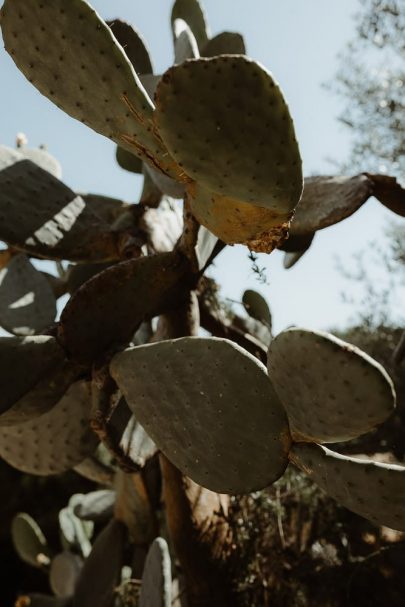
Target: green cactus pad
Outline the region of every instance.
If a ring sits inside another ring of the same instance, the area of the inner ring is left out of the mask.
[[[266,208],[282,216],[289,215],[299,201],[302,190],[301,160],[290,113],[281,91],[271,74],[258,64],[242,55],[223,55],[212,58],[191,59],[168,70],[161,79],[155,97],[156,103],[155,122],[169,151],[188,176],[215,193]]]
[[[43,378],[48,377],[63,363],[65,354],[54,338],[49,336],[30,336],[28,337],[0,337],[0,392],[2,396],[0,407],[0,420],[6,417],[12,407],[38,386]]]
[[[11,536],[13,543],[15,549],[21,559],[28,564],[35,567],[41,567],[49,564],[51,553],[46,539],[41,529],[34,519],[29,515],[25,513],[20,513],[13,517],[11,528]]]
[[[246,50],[244,40],[242,35],[238,33],[230,32],[225,31],[210,39],[201,50],[201,56],[206,57],[212,57],[225,54],[229,54],[246,55]]]
[[[303,194],[291,225],[291,235],[308,235],[320,229],[336,224],[354,213],[373,194],[373,184],[364,174],[352,177],[342,176],[318,176],[305,178]]]
[[[106,607],[112,604],[114,590],[121,580],[121,569],[124,564],[126,531],[125,525],[113,518],[97,537],[90,554],[86,560],[77,583],[74,598],[74,607],[88,607],[92,605],[99,607]]]
[[[272,322],[272,318],[270,310],[268,305],[264,297],[259,293],[253,290],[248,289],[244,291],[242,298],[242,302],[248,314],[253,318],[267,325],[271,329]]]
[[[119,19],[115,19],[107,22],[115,37],[118,41],[137,74],[149,74],[153,73],[153,68],[150,54],[142,37],[130,24]]]
[[[90,402],[88,386],[86,382],[80,381],[72,385],[67,392],[55,406],[48,412],[30,421],[7,427],[0,427],[0,456],[12,466],[26,473],[40,475],[49,475],[61,473],[72,468],[93,452],[97,443],[97,439],[90,429],[88,423],[90,411]]]
[[[110,371],[138,420],[165,455],[185,474],[199,484],[217,492],[232,493],[246,493],[266,487],[280,477],[286,468],[290,437],[286,415],[261,363],[236,344],[222,339],[189,337],[130,348],[114,357],[110,366]]]
[[[116,159],[119,166],[125,170],[137,174],[142,174],[142,168],[143,164],[141,159],[132,153],[121,147],[117,145],[116,152]]]
[[[73,596],[76,584],[81,570],[83,566],[83,560],[77,555],[66,550],[55,556],[52,560],[49,573],[49,582],[52,590],[57,597],[68,597]]]
[[[393,413],[395,405],[395,394],[393,384],[387,373],[380,364],[358,348],[326,333],[293,328],[281,333],[271,342],[268,355],[268,371],[274,386],[288,414],[293,436],[297,440],[306,440],[323,443],[345,441],[359,436],[373,429],[384,421]]]
[[[11,163],[0,172],[0,239],[12,246],[37,256],[49,259],[67,259],[75,261],[101,261],[118,258],[116,236],[110,229],[109,225],[105,223],[87,208],[85,201],[62,182],[29,160],[24,160]]]
[[[298,443],[293,445],[290,454],[291,461],[308,475],[322,489],[329,495],[345,507],[379,526],[383,525],[396,530],[405,531],[405,467],[397,465],[384,464],[341,455],[319,445]]]
[[[172,603],[172,590],[171,561],[167,542],[162,538],[158,537],[153,542],[149,549],[144,568],[142,579],[139,601],[139,607],[171,607]]]
[[[182,19],[188,24],[198,44],[199,48],[201,48],[208,42],[209,36],[209,31],[205,15],[202,6],[198,0],[175,0],[172,10],[171,17],[173,36],[175,40],[174,24],[177,19]]]
[[[188,24],[182,19],[175,19],[173,24],[174,44],[175,57],[174,58],[174,63],[178,64],[188,59],[195,58],[199,58],[200,55],[197,42]]]
[[[70,300],[61,315],[60,338],[71,355],[78,361],[86,364],[92,362],[112,348],[127,344],[142,321],[157,315],[181,294],[180,283],[188,267],[185,259],[175,253],[163,253],[159,255],[144,257],[123,262],[108,268],[83,285]]]
[[[36,270],[25,255],[20,254],[13,257],[4,269],[0,269],[0,325],[6,330],[16,335],[32,335],[43,330],[54,321],[56,314],[56,300],[51,287],[46,277]]]
[[[260,207],[216,194],[194,182],[187,186],[187,198],[193,214],[200,223],[224,242],[228,244],[243,244],[248,246],[251,250],[269,253],[282,243],[288,234],[289,220],[290,216],[281,216],[269,209]]]
[[[152,123],[153,104],[143,88],[133,68],[111,30],[85,0],[54,0],[48,3],[37,0],[5,0],[1,15],[1,24],[5,46],[17,66],[36,88],[67,113],[147,161],[161,166],[163,171],[171,173],[174,164],[153,128]]]

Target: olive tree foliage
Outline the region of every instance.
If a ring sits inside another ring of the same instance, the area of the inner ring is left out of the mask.
[[[404,120],[405,46],[405,6],[402,0],[361,0],[361,10],[355,15],[356,35],[339,57],[339,66],[334,82],[329,86],[345,103],[339,119],[352,133],[352,149],[346,165],[352,171],[359,166],[363,167],[366,158],[369,171],[392,172],[400,179],[405,179],[405,124]]]

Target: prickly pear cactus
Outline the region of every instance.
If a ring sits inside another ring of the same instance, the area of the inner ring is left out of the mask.
[[[405,489],[405,467],[374,462],[373,461],[344,456],[318,445],[297,443],[291,450],[290,459],[332,497],[350,510],[357,513],[378,525],[382,525],[399,530],[405,530],[405,513],[404,509]]]
[[[81,381],[75,383],[54,407],[48,412],[29,421],[0,429],[0,456],[17,469],[31,474],[42,475],[56,474],[72,468],[93,452],[97,444],[96,436],[91,432],[88,424],[90,409],[89,391],[87,382]]]
[[[138,420],[163,452],[182,472],[204,487],[220,493],[245,493],[265,487],[281,476],[285,470],[291,440],[285,413],[261,363],[233,343],[219,339],[190,337],[132,348],[116,355],[111,362],[110,371]],[[156,368],[160,368],[158,382],[156,378]]]
[[[171,586],[172,582],[171,569],[171,561],[167,543],[163,538],[159,537],[154,540],[149,550],[146,560],[142,578],[141,589],[139,600],[139,607],[170,607],[172,603],[172,593]]]
[[[395,393],[392,381],[382,366],[359,349],[329,334],[293,328],[279,334],[270,344],[268,359],[268,371],[275,388],[287,411],[295,439],[322,443],[346,441],[368,432],[383,422],[393,413],[395,405]]]

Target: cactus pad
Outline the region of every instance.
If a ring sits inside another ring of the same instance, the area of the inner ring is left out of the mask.
[[[281,333],[271,342],[268,357],[268,371],[274,386],[288,414],[293,435],[298,440],[306,440],[323,443],[345,441],[359,436],[373,429],[387,419],[394,410],[395,404],[395,394],[392,381],[382,366],[358,348],[339,339],[330,334],[293,328]]]
[[[49,573],[49,580],[52,590],[57,597],[69,597],[73,595],[78,577],[83,566],[83,561],[79,556],[68,551],[63,551],[54,557],[52,560]]]
[[[0,337],[0,392],[2,396],[0,408],[0,419],[7,415],[8,411],[38,385],[43,378],[49,376],[64,361],[64,352],[53,337],[47,336],[31,336],[29,337]]]
[[[0,428],[0,456],[17,469],[30,474],[43,475],[56,474],[71,469],[94,451],[97,441],[88,424],[90,409],[89,389],[86,382],[80,381],[72,385],[62,399],[48,412],[30,421],[7,427]]]
[[[248,289],[244,291],[242,298],[242,302],[248,314],[253,318],[267,325],[271,330],[272,320],[271,313],[268,305],[264,297],[259,293],[253,290]]]
[[[297,204],[302,192],[301,160],[290,113],[279,87],[269,72],[253,61],[241,55],[224,55],[212,58],[191,59],[171,68],[163,75],[156,92],[156,105],[155,122],[169,151],[182,168],[187,176],[215,193],[266,208],[281,216],[288,216]]]
[[[36,256],[51,259],[67,259],[75,261],[101,261],[118,258],[115,234],[111,232],[110,227],[88,209],[84,199],[77,195],[62,182],[29,160],[23,160],[11,163],[0,172],[0,239],[14,247],[28,252]]]
[[[25,513],[20,513],[14,516],[11,526],[11,535],[14,547],[20,558],[25,562],[34,567],[40,567],[49,564],[50,558],[50,550],[45,537],[41,529],[32,517]]]
[[[116,160],[120,167],[127,171],[132,172],[136,174],[141,174],[143,164],[140,158],[120,146],[117,146],[116,151]]]
[[[241,34],[232,32],[222,32],[209,40],[201,50],[201,56],[206,57],[212,57],[225,54],[229,54],[246,55],[246,49],[243,37]]]
[[[131,64],[110,29],[85,0],[54,0],[48,3],[37,0],[6,0],[2,9],[1,24],[5,46],[17,66],[36,88],[67,113],[136,154],[146,161],[158,164],[166,171],[170,172],[174,164],[152,127],[153,104],[141,84]]]
[[[17,149],[22,155],[25,158],[32,161],[44,170],[48,171],[51,174],[58,179],[61,179],[62,175],[62,169],[60,164],[46,149],[40,148],[29,148],[24,146]]]
[[[43,330],[54,321],[56,314],[56,300],[51,287],[45,276],[36,270],[25,255],[20,254],[13,257],[4,269],[0,269],[0,325],[6,330],[17,335],[32,335]]]
[[[295,216],[291,226],[291,235],[309,234],[337,223],[354,213],[373,193],[373,185],[366,175],[362,174],[354,177],[340,176],[319,176],[306,178],[304,182],[304,188],[301,200],[296,210]]]
[[[197,58],[200,56],[197,42],[191,30],[187,24],[183,19],[175,19],[173,24],[174,44],[175,55],[174,60],[174,64],[178,64],[188,59]]]
[[[247,493],[264,487],[275,481],[285,470],[290,442],[290,436],[286,415],[261,363],[236,344],[223,339],[189,337],[131,348],[114,356],[109,369],[138,420],[165,455],[185,474],[199,484],[217,492],[236,493]]]
[[[176,19],[182,19],[188,24],[196,40],[199,47],[201,48],[208,42],[209,32],[207,22],[202,6],[198,0],[175,0],[172,10],[171,17],[173,36],[175,38],[174,26]]]
[[[125,525],[113,518],[97,537],[90,554],[86,560],[78,580],[74,597],[74,607],[88,607],[92,605],[102,607],[111,605],[115,588],[121,580],[121,570],[124,563],[124,554],[126,531]]]
[[[153,73],[153,68],[150,54],[142,37],[130,24],[119,19],[115,19],[107,22],[115,37],[118,41],[137,74],[149,74]]]
[[[338,502],[350,510],[371,521],[378,526],[382,525],[405,532],[405,467],[401,466],[380,463],[343,456],[319,445],[298,443],[293,445],[290,455],[291,461],[307,474],[317,485]]]
[[[245,244],[253,251],[270,253],[275,248],[284,241],[288,234],[289,216],[282,218],[277,214],[266,208],[257,207],[249,203],[242,202],[213,193],[197,183],[187,185],[187,195],[193,214],[199,222],[215,235],[227,244]]]
[[[181,294],[180,282],[187,268],[185,260],[175,253],[162,253],[162,254],[126,261],[108,268],[83,285],[70,300],[61,315],[60,338],[72,356],[79,361],[85,363],[92,362],[112,348],[128,343],[135,331],[142,321],[157,315]]]
[[[167,542],[162,538],[158,537],[153,542],[149,549],[145,563],[142,580],[139,602],[139,607],[171,607],[172,603],[171,588],[172,584],[171,569],[171,561]]]

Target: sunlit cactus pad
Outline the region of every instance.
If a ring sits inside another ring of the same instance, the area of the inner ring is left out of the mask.
[[[158,537],[153,542],[149,550],[145,563],[142,579],[141,589],[139,601],[139,607],[170,607],[172,604],[172,593],[171,586],[172,582],[171,569],[171,561],[167,542],[162,538]]]
[[[111,232],[109,225],[88,208],[84,199],[75,193],[61,181],[31,161],[7,152],[2,148],[0,152],[6,166],[0,172],[0,238],[9,245],[47,259],[69,259],[75,261],[100,261],[117,258],[116,236]]]
[[[2,11],[2,28],[5,47],[19,68],[34,86],[67,113],[146,160],[160,158],[160,164],[170,171],[171,160],[161,142],[155,135],[150,122],[153,110],[153,103],[145,92],[130,62],[108,26],[85,0],[55,0],[48,2],[37,0],[5,0]]]
[[[253,251],[269,253],[285,240],[288,234],[289,216],[281,216],[268,208],[260,207],[215,193],[204,187],[199,183],[193,182],[187,186],[187,197],[194,215],[198,221],[224,242],[228,244],[245,244]]]
[[[270,344],[268,359],[268,371],[275,388],[288,414],[293,435],[299,439],[323,443],[345,441],[366,433],[385,421],[394,410],[395,404],[395,394],[393,384],[387,373],[380,364],[358,348],[326,333],[293,328],[279,334]]]
[[[299,201],[302,189],[301,159],[289,110],[279,87],[269,72],[257,63],[241,55],[224,55],[219,57],[192,59],[170,69],[163,75],[156,92],[156,124],[170,152],[188,176],[215,193],[267,208],[281,215],[290,213]]]
[[[90,412],[90,400],[88,384],[84,381],[74,383],[63,398],[48,412],[30,421],[7,427],[0,428],[0,456],[15,468],[31,474],[42,475],[56,474],[71,469],[94,451],[97,443],[97,439],[90,429],[88,423]]]
[[[307,474],[324,490],[341,504],[356,513],[379,525],[383,525],[398,530],[405,531],[405,467],[401,466],[380,463],[343,456],[328,449],[315,444],[305,444],[301,443],[293,445],[290,456],[291,461]]]
[[[172,28],[174,29],[174,24],[175,20],[180,19],[184,20],[191,30],[200,48],[201,48],[208,42],[209,36],[209,30],[205,14],[201,4],[198,0],[175,0],[172,10],[171,17]]]
[[[257,359],[230,341],[214,338],[189,337],[131,348],[115,356],[110,366],[110,371],[138,420],[165,455],[185,474],[202,486],[221,493],[246,493],[263,488],[278,479],[286,469],[290,438],[286,415],[267,375],[265,368]]]

